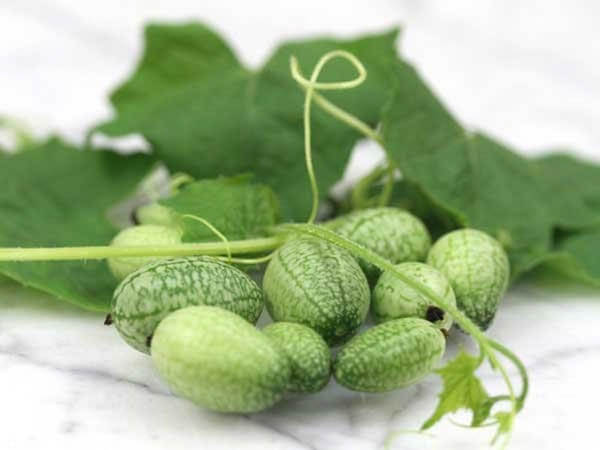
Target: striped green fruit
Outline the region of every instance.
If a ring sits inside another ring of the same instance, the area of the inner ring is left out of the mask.
[[[329,345],[334,345],[345,341],[354,335],[365,319],[369,309],[370,295],[368,283],[357,262],[349,252],[326,241],[309,238],[298,238],[287,242],[276,251],[265,272],[263,284],[267,309],[274,321],[280,321],[300,323],[311,327],[321,335]]]
[[[419,318],[404,318],[390,321],[378,325],[355,337],[346,344],[338,354],[334,363],[334,376],[340,384],[352,390],[366,392],[385,392],[415,383],[430,373],[440,360],[445,350],[445,337],[442,331],[432,323]]]
[[[328,383],[331,373],[331,355],[330,350],[323,338],[314,330],[304,325],[288,322],[275,322],[264,328],[263,332],[288,359],[291,369],[291,376],[288,390],[295,392],[304,392],[311,393],[319,391]]]
[[[431,238],[424,224],[415,216],[404,210],[390,207],[381,207],[357,211],[348,215],[346,219],[336,225],[335,232],[367,248],[395,264],[403,262],[418,261],[424,261],[431,245]],[[360,264],[370,282],[374,284],[380,274],[380,270],[371,264],[361,260]]]
[[[450,283],[455,293],[457,305],[465,314],[483,330],[487,329],[491,323],[508,285],[510,274],[509,260],[500,243],[484,232],[472,229],[461,229],[449,233],[441,237],[433,246],[426,262],[442,272]]]
[[[152,343],[151,355],[155,367],[174,393],[212,410],[223,412],[250,413],[268,408],[281,398],[289,382],[290,370],[286,357],[273,345],[269,339],[248,322],[237,315],[217,307],[203,306],[191,306],[172,313],[162,320],[156,329]]]
[[[239,269],[211,257],[203,256],[164,260],[143,267],[123,280],[114,293],[111,310],[111,318],[120,334],[129,345],[143,352],[149,353],[149,342],[157,325],[165,316],[174,311],[192,305],[204,305],[217,306],[238,314],[251,323],[255,324],[263,309],[263,297],[262,292],[255,282]]]
[[[380,322],[407,317],[417,317],[428,320],[443,329],[449,330],[453,323],[451,316],[420,292],[398,278],[395,274],[388,272],[383,272],[377,282],[373,291],[372,304],[372,311],[376,321]],[[453,290],[445,276],[438,270],[426,264],[417,262],[407,262],[396,265],[397,269],[405,275],[429,288],[451,306],[457,306]]]

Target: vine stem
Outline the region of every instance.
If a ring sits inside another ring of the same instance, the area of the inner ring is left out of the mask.
[[[38,248],[0,248],[0,261],[42,261],[103,259],[117,257],[128,257],[159,256],[169,257],[203,255],[213,256],[227,254],[228,249],[234,254],[248,254],[265,252],[275,250],[286,240],[283,235],[245,240],[230,241],[226,244],[222,242],[188,243],[164,246],[130,246],[126,247],[108,246],[60,247]]]

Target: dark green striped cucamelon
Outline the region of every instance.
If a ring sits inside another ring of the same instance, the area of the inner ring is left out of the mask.
[[[338,354],[334,363],[334,376],[339,383],[352,390],[366,392],[383,392],[413,384],[428,374],[440,360],[445,350],[445,337],[442,331],[432,323],[419,318],[404,318],[394,320],[378,325],[355,337],[346,344]]]
[[[331,355],[330,350],[323,338],[314,330],[301,324],[288,322],[275,322],[264,328],[263,332],[288,359],[291,369],[291,376],[288,390],[295,392],[303,392],[312,393],[321,390],[329,381],[331,373]]]
[[[375,318],[378,322],[407,317],[417,317],[428,320],[443,329],[449,330],[453,322],[450,315],[420,292],[410,286],[392,273],[384,271],[378,280],[373,291],[372,302],[372,311]],[[438,270],[426,264],[418,262],[407,262],[396,265],[397,269],[407,276],[431,289],[451,306],[456,307],[456,302],[454,292],[445,276]]]
[[[362,210],[351,213],[345,219],[337,222],[334,228],[335,232],[367,248],[395,264],[403,262],[416,261],[424,261],[431,245],[431,239],[428,231],[420,219],[405,210],[389,207],[381,207]],[[360,264],[371,284],[375,282],[380,273],[378,268],[367,262],[360,260]]]
[[[432,247],[427,260],[429,264],[441,271],[449,281],[455,293],[457,305],[465,314],[483,330],[487,329],[493,320],[499,304],[506,290],[510,275],[509,260],[500,243],[484,232],[472,229],[461,229],[449,233],[441,237]]]
[[[256,323],[263,309],[263,297],[262,292],[255,282],[239,269],[213,258],[206,256],[173,259],[160,261],[143,267],[123,280],[114,293],[111,308],[111,318],[120,334],[129,345],[143,352],[149,353],[149,342],[158,323],[171,312],[190,305],[208,305],[221,307],[241,316],[252,324]]]
[[[354,257],[344,249],[323,240],[308,238],[299,238],[288,241],[276,251],[266,270],[263,281],[266,306],[273,320],[299,323],[309,326],[319,333],[329,345],[334,345],[345,341],[355,333],[364,321],[368,312],[370,300],[369,286],[365,277]]]
[[[279,400],[285,391],[290,377],[289,362],[267,337],[248,322],[237,315],[217,307],[203,306],[191,306],[172,313],[162,320],[155,331],[151,351],[153,363],[160,374],[175,393],[209,409],[221,412],[249,413],[259,411],[272,405]]]

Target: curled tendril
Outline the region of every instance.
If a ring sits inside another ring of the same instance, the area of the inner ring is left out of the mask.
[[[290,67],[292,76],[306,91],[304,106],[304,132],[305,154],[306,166],[309,178],[313,199],[311,212],[307,221],[310,224],[314,223],[317,216],[319,203],[319,192],[313,167],[311,141],[311,108],[313,97],[319,94],[314,91],[323,90],[341,90],[350,89],[358,86],[363,83],[366,78],[367,74],[366,70],[362,63],[352,54],[346,51],[340,50],[334,50],[322,56],[317,63],[309,79],[305,78],[302,74],[299,67],[298,61],[293,55],[290,60]],[[337,58],[341,58],[347,60],[353,65],[357,72],[357,77],[351,80],[335,82],[318,82],[318,78],[326,64],[330,61]],[[327,102],[336,109],[338,113],[342,110]],[[322,96],[320,99],[324,100]]]

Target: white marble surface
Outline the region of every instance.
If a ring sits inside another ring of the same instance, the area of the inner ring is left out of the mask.
[[[548,147],[569,147],[581,155],[600,161],[600,83],[600,28],[596,25],[600,12],[599,2],[523,1],[370,1],[238,2],[223,0],[212,2],[140,0],[136,1],[3,0],[0,4],[0,112],[28,122],[38,135],[56,131],[80,141],[89,125],[111,115],[104,94],[131,70],[141,47],[140,26],[147,20],[203,19],[224,32],[247,63],[257,65],[279,39],[323,32],[350,35],[399,23],[405,24],[402,48],[455,112],[467,123],[490,132],[532,155]],[[331,384],[319,395],[290,398],[268,412],[251,416],[229,416],[210,413],[169,395],[146,357],[128,348],[110,327],[103,327],[101,315],[82,312],[38,293],[9,284],[0,287],[0,449],[136,449],[381,449],[389,432],[415,429],[431,413],[440,382],[433,376],[417,386],[386,395],[358,395]],[[600,293],[546,290],[527,284],[515,287],[507,297],[490,333],[519,353],[531,373],[531,393],[526,408],[518,418],[511,449],[597,449],[597,404],[600,397]],[[490,438],[489,430],[463,430],[445,420],[427,436],[401,434],[389,447],[396,449],[482,449]],[[379,153],[367,145],[354,160],[351,175],[363,170]],[[469,341],[457,332],[451,339],[450,350]],[[500,385],[494,377],[485,379],[492,390]]]
[[[432,411],[440,385],[437,377],[431,376],[419,385],[392,393],[377,395],[362,395],[345,390],[331,382],[320,394],[289,398],[267,412],[246,416],[215,414],[196,407],[184,400],[172,397],[152,369],[150,359],[125,345],[112,327],[102,326],[103,315],[82,312],[46,296],[14,285],[0,287],[0,381],[2,428],[0,435],[1,449],[104,449],[108,448],[173,449],[345,449],[381,449],[390,432],[415,430]],[[600,372],[600,294],[551,293],[532,286],[520,285],[507,297],[490,333],[518,353],[528,368],[531,379],[531,391],[527,405],[517,419],[511,449],[597,449],[597,404],[600,394],[598,379]],[[483,449],[490,438],[490,430],[464,430],[445,420],[427,435],[400,434],[389,449]],[[459,345],[470,345],[466,337],[455,330],[449,342],[450,353],[454,353]],[[496,377],[485,374],[484,380],[492,391],[501,387]]]

